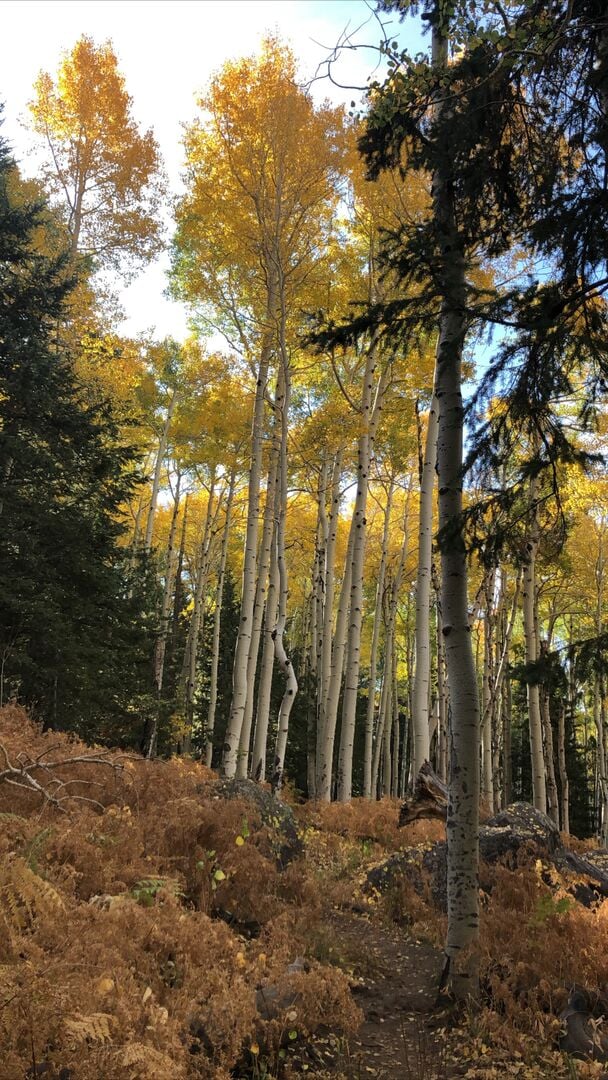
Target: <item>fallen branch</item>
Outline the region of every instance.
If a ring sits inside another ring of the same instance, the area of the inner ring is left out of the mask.
[[[39,795],[43,805],[51,805],[65,813],[65,801],[85,801],[103,809],[103,805],[97,800],[81,794],[75,794],[67,790],[75,785],[104,788],[102,784],[92,780],[78,779],[64,779],[56,774],[56,770],[67,767],[72,768],[83,765],[102,766],[109,768],[116,774],[124,768],[123,764],[98,751],[53,759],[49,759],[48,755],[59,748],[58,744],[47,748],[34,759],[23,753],[19,754],[14,765],[11,761],[6,748],[0,741],[0,754],[4,760],[4,768],[0,768],[0,782]]]

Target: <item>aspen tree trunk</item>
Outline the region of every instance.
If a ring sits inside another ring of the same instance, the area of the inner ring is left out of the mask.
[[[372,773],[373,737],[375,710],[375,693],[377,673],[377,660],[382,618],[382,611],[388,550],[390,519],[394,489],[394,479],[391,478],[387,494],[382,541],[381,557],[378,572],[374,618],[370,656],[369,685],[365,731],[363,796],[370,800],[372,796]]]
[[[445,647],[439,598],[438,596],[436,608],[437,628],[437,682],[438,704],[438,760],[437,764],[439,777],[446,783],[448,779],[448,706],[447,683],[445,675]]]
[[[554,746],[550,708],[550,702],[547,690],[543,688],[541,694],[541,717],[544,735],[544,744],[546,779],[547,803],[547,813],[559,828],[559,804],[554,761]]]
[[[484,590],[486,603],[483,624],[484,631],[483,638],[484,657],[483,662],[482,705],[482,732],[481,749],[482,753],[481,784],[481,793],[491,814],[494,808],[493,793],[492,758],[492,729],[493,707],[492,678],[493,636],[493,597],[495,578],[495,571],[491,570]]]
[[[178,472],[166,557],[165,579],[161,609],[160,628],[155,644],[154,659],[154,676],[157,698],[157,708],[153,720],[145,751],[146,758],[150,759],[155,756],[157,743],[160,705],[162,691],[166,650],[171,612],[171,606],[175,583],[179,555],[175,548],[175,542],[180,501],[180,475]]]
[[[328,522],[328,535],[325,553],[323,622],[321,655],[318,675],[320,700],[323,704],[323,715],[325,711],[331,672],[333,611],[335,591],[335,563],[339,516],[342,451],[338,451],[334,460],[331,490],[331,504]],[[317,740],[323,725],[320,715]]]
[[[326,506],[327,494],[328,470],[327,462],[323,460],[320,471],[317,498],[318,513],[317,522],[311,610],[311,633],[310,668],[312,676],[317,676],[320,668],[323,649],[323,614],[325,583],[325,575],[326,555],[329,533],[329,525]]]
[[[239,745],[236,776],[240,779],[244,779],[248,776],[249,755],[254,705],[254,688],[258,659],[266,593],[268,580],[274,524],[275,506],[277,497],[279,447],[274,446],[267,478],[267,488],[262,531],[262,537],[258,563],[257,581],[252,618],[250,648],[247,666],[247,697]]]
[[[511,802],[512,798],[512,748],[511,741],[512,719],[512,691],[510,674],[508,672],[504,682],[503,699],[503,766],[504,774],[502,808],[506,808]]]
[[[281,407],[281,437],[279,471],[279,491],[280,495],[275,523],[277,542],[277,561],[279,577],[279,593],[278,616],[273,634],[276,659],[285,677],[285,690],[280,704],[272,786],[274,791],[280,789],[282,783],[290,714],[299,688],[293,665],[285,649],[284,636],[287,618],[287,604],[289,593],[288,573],[285,548],[285,532],[287,508],[288,480],[287,440],[288,434],[288,417],[290,401],[290,370],[284,358],[283,362],[284,382],[284,392]]]
[[[394,636],[399,598],[407,554],[409,538],[409,517],[410,491],[408,491],[404,510],[403,533],[403,539],[399,559],[391,589],[386,619],[383,678],[379,714],[372,761],[372,794],[375,799],[378,788],[379,769],[383,737],[386,732],[389,687],[387,679],[391,682],[393,669]]]
[[[310,659],[307,680],[312,680],[315,687],[315,711],[307,703],[307,792],[310,799],[316,799],[316,753],[323,686],[324,640],[325,626],[325,600],[327,585],[327,556],[329,541],[331,510],[329,520],[327,513],[327,488],[329,477],[328,463],[324,460],[321,466],[317,496],[318,508],[313,585],[311,600],[311,634]],[[310,703],[310,683],[308,682],[307,702]],[[331,650],[331,620],[328,627],[330,638],[329,644]]]
[[[386,756],[385,743],[392,692],[393,629],[389,619],[386,630],[384,652],[383,676],[378,721],[372,765],[372,791],[375,799],[383,794],[384,784],[379,790],[380,764],[384,750],[384,763],[386,767]]]
[[[154,667],[154,676],[157,693],[160,697],[163,684],[165,658],[172,598],[174,593],[175,579],[179,555],[175,545],[180,502],[180,488],[181,478],[178,472],[173,509],[165,562],[165,580],[161,610],[160,631],[155,644]]]
[[[331,489],[331,503],[328,524],[328,534],[324,572],[324,593],[322,643],[317,681],[317,718],[315,768],[315,797],[329,800],[330,796],[333,749],[333,733],[331,737],[331,749],[327,741],[329,716],[328,709],[329,693],[332,670],[332,632],[335,589],[335,565],[339,515],[342,451],[338,451],[334,460]],[[321,795],[318,789],[322,772],[326,780],[324,787],[325,794]],[[326,756],[329,751],[331,755],[328,770]],[[345,594],[343,584],[342,601],[348,594],[349,585]],[[347,553],[347,566],[350,559]]]
[[[221,616],[226,569],[230,527],[236,479],[236,471],[233,467],[230,477],[225,512],[225,521],[222,537],[217,585],[216,589],[209,696],[209,705],[205,733],[205,748],[204,757],[206,766],[211,768],[213,753],[213,742],[218,692],[218,678],[221,624]]]
[[[393,692],[392,696],[393,706],[393,736],[392,759],[392,776],[390,789],[390,793],[394,798],[398,798],[399,764],[399,704],[397,674],[397,650],[394,646],[393,653],[393,665],[392,676]]]
[[[530,523],[526,547],[522,593],[526,664],[535,664],[538,659],[538,647],[536,621],[536,558],[539,545],[539,532],[536,501],[537,489],[537,481],[535,477],[530,484]],[[538,684],[527,683],[527,694],[529,717],[529,730],[532,770],[533,802],[536,809],[547,812],[547,800],[540,703],[540,689]]]
[[[563,703],[560,705],[558,717],[558,756],[560,783],[561,805],[561,828],[563,832],[570,833],[569,808],[569,783],[566,764],[566,742],[565,707]]]
[[[213,517],[213,502],[215,491],[215,471],[211,477],[203,533],[199,550],[199,557],[193,602],[193,607],[184,654],[181,677],[181,696],[184,703],[185,731],[181,744],[181,749],[185,754],[190,752],[196,682],[198,647],[202,628],[205,593],[209,569],[210,548],[212,535],[211,528]]]
[[[167,448],[169,432],[174,411],[177,401],[177,392],[174,391],[171,397],[159,442],[154,471],[151,498],[147,519],[144,546],[146,553],[151,551],[153,534],[163,463]]]
[[[594,719],[597,737],[597,761],[599,806],[598,819],[598,835],[603,846],[608,846],[608,782],[606,740],[605,707],[604,681],[602,676],[597,676],[595,680],[594,693]],[[596,632],[599,638],[603,631],[603,603],[605,562],[604,553],[604,535],[600,531],[595,573],[597,594],[596,617]],[[607,43],[608,35],[604,35]]]
[[[381,796],[390,796],[391,790],[392,768],[392,745],[393,723],[393,697],[394,691],[393,672],[394,640],[392,640],[391,661],[390,668],[386,671],[387,686],[388,690],[386,700],[386,715],[384,720],[383,743],[383,762]]]
[[[271,558],[268,589],[263,629],[263,643],[258,692],[252,761],[252,778],[259,783],[266,779],[266,756],[270,711],[270,702],[275,653],[273,633],[276,625],[279,594],[279,576],[276,543],[276,532],[274,532],[271,550]]]
[[[436,367],[436,393],[439,406],[438,454],[439,522],[441,541],[442,615],[451,710],[449,798],[447,816],[447,895],[448,919],[445,979],[457,999],[476,998],[479,992],[479,741],[480,711],[468,613],[466,548],[464,541],[462,515],[463,414],[461,379],[462,354],[465,334],[466,287],[464,258],[455,215],[453,179],[448,154],[434,172],[432,187],[434,216],[438,232],[442,294]],[[448,63],[447,5],[438,0],[432,38],[433,66],[442,70]],[[438,101],[435,106],[438,116],[449,106]]]
[[[522,571],[520,567],[517,574],[510,612],[508,616],[504,606],[506,594],[506,573],[502,569],[500,590],[501,618],[503,628],[501,641],[497,637],[495,669],[493,678],[491,706],[495,719],[494,729],[496,738],[494,780],[495,784],[494,799],[495,808],[509,804],[511,797],[511,718],[510,685],[508,698],[502,693],[507,673],[511,639],[517,614],[519,597],[522,581]],[[503,792],[499,790],[497,778],[500,764],[499,739],[500,724],[502,728],[503,764]],[[505,786],[508,792],[505,797]]]
[[[606,719],[606,705],[604,679],[600,674],[599,683],[600,705],[600,731],[598,734],[598,742],[601,742],[601,752],[604,764],[604,782],[602,786],[602,811],[599,836],[602,846],[608,847],[608,778],[606,778],[606,763],[608,755],[606,745],[606,732],[607,728]]]
[[[369,486],[369,473],[377,427],[379,422],[383,396],[388,380],[388,368],[384,368],[378,381],[375,396],[371,397],[377,364],[374,344],[370,348],[365,370],[361,409],[363,430],[358,442],[357,463],[357,490],[353,519],[355,530],[353,544],[349,620],[345,670],[345,684],[344,688],[338,769],[338,800],[342,802],[350,801],[352,789],[352,772],[353,752],[359,679],[361,634],[363,611],[363,579],[366,538],[366,511]]]
[[[412,782],[416,779],[423,763],[429,760],[430,754],[429,725],[429,698],[431,659],[430,636],[430,616],[432,569],[433,501],[435,475],[437,456],[438,408],[435,392],[433,394],[429,415],[424,454],[420,477],[420,492],[418,546],[418,561],[416,585],[415,663],[412,704],[413,757],[412,770]]]
[[[346,645],[348,615],[352,568],[352,554],[354,542],[354,520],[350,530],[345,562],[345,566],[338,607],[332,652],[332,658],[323,725],[320,729],[317,747],[317,799],[330,802],[334,747],[338,708]]]
[[[246,528],[240,621],[234,660],[232,703],[225,738],[222,761],[222,776],[232,779],[236,773],[239,746],[248,693],[247,676],[248,660],[250,651],[252,618],[255,599],[259,521],[260,486],[263,444],[265,401],[272,347],[272,331],[267,329],[262,347],[258,371],[252,423],[251,448],[251,462],[249,476],[247,522]],[[268,300],[268,321],[271,326],[275,316],[276,302],[274,292],[271,287]]]

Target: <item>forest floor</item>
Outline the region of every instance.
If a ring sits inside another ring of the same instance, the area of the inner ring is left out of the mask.
[[[0,709],[0,749],[6,766],[0,778],[0,1080],[219,1080],[433,1080],[518,1078],[522,1080],[598,1080],[603,1066],[573,1060],[559,1051],[560,1013],[573,983],[601,992],[608,984],[608,901],[587,908],[572,899],[570,887],[536,857],[484,871],[481,935],[482,999],[477,1009],[455,1018],[436,1006],[446,917],[404,880],[383,895],[368,887],[368,873],[395,852],[428,846],[445,835],[444,823],[434,821],[398,828],[399,804],[391,800],[334,805],[301,804],[286,791],[287,806],[276,803],[261,786],[250,784],[230,795],[215,774],[189,759],[151,762],[87,746],[65,735],[40,732],[18,708]]]
[[[350,1040],[348,1049],[351,1071],[372,1080],[422,1080],[451,1075],[449,1040],[436,1005],[437,991],[442,964],[442,954],[428,942],[416,938],[399,927],[382,925],[371,915],[339,913],[332,921],[340,947],[358,980],[353,987],[355,999],[362,1010],[364,1019],[357,1033]]]

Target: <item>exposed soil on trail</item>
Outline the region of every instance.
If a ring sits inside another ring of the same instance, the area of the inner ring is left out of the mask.
[[[429,943],[415,938],[399,927],[381,924],[362,914],[338,913],[332,920],[339,946],[348,954],[354,977],[353,994],[364,1014],[364,1021],[356,1036],[350,1040],[349,1049],[352,1076],[380,1080],[440,1080],[455,1074],[447,1063],[446,1038],[436,1006],[437,989],[443,960],[442,954]]]

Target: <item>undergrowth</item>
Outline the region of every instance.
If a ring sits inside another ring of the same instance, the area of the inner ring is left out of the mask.
[[[280,872],[276,858],[276,839],[249,803],[214,796],[215,774],[191,761],[149,762],[112,755],[116,769],[89,765],[53,769],[53,762],[83,753],[84,747],[68,736],[40,732],[18,708],[0,709],[0,741],[11,763],[43,761],[46,767],[33,773],[48,783],[56,773],[79,798],[63,802],[63,810],[23,788],[0,784],[0,1031],[2,1080],[42,1075],[52,1080],[67,1076],[72,1080],[175,1080],[191,1078],[226,1080],[231,1075],[278,1075],[289,1059],[283,1043],[305,1039],[322,1024],[343,1035],[355,1029],[361,1016],[352,999],[346,976],[333,966],[320,963],[308,947],[312,926],[321,920],[322,897],[316,880],[301,858]],[[266,987],[273,1009],[260,1012],[259,997]]]
[[[57,806],[28,789],[0,783],[0,1038],[3,1080],[45,1075],[48,1080],[169,1080],[290,1077],[298,1055],[328,1032],[345,1050],[334,1062],[332,1076],[352,1076],[345,1038],[356,1029],[361,1016],[351,996],[347,972],[362,971],[362,957],[348,954],[332,932],[331,912],[338,908],[362,908],[442,947],[446,917],[434,907],[430,892],[400,880],[381,898],[364,887],[369,869],[400,849],[428,846],[445,835],[443,823],[423,820],[399,830],[397,801],[295,806],[305,853],[282,870],[277,863],[277,838],[249,802],[217,798],[215,774],[187,758],[154,763],[110,753],[111,764],[52,765],[87,748],[67,736],[40,732],[18,708],[0,709],[0,745],[14,767],[43,763],[31,774],[50,784],[56,776],[74,797]],[[514,866],[484,867],[481,932],[482,1001],[450,1038],[459,1048],[445,1074],[485,1078],[510,1076],[580,1080],[601,1075],[601,1065],[572,1061],[558,1052],[559,1014],[574,983],[600,994],[608,987],[608,901],[586,909],[569,894],[573,883],[530,855]],[[323,1069],[306,1065],[307,1075],[324,1076]],[[571,847],[587,850],[572,838],[563,838]],[[410,1073],[423,1067],[408,1060]]]

